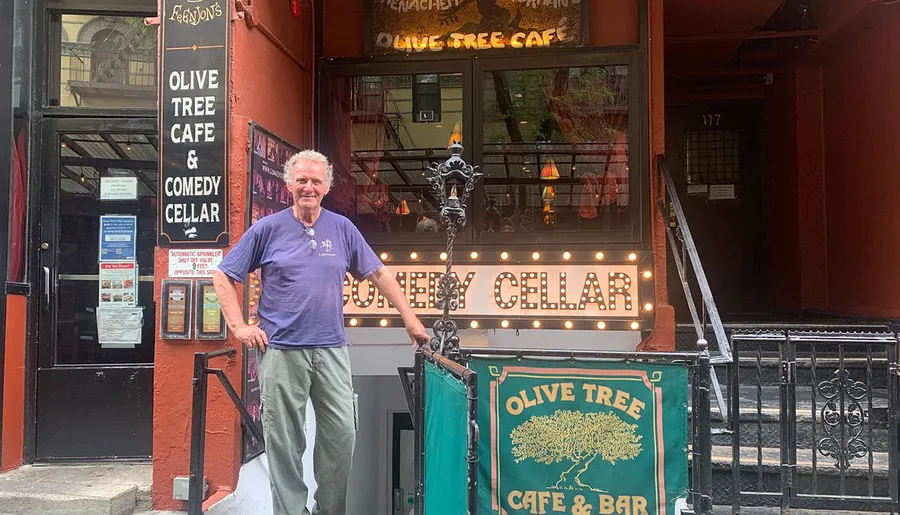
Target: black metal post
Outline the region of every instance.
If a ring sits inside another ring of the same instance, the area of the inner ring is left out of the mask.
[[[416,492],[414,503],[414,515],[424,515],[424,436],[425,432],[424,421],[424,391],[425,387],[424,380],[424,366],[423,351],[421,347],[415,354],[415,382],[414,397],[415,409],[414,416],[416,420],[414,424],[414,479]]]
[[[478,404],[477,373],[471,371],[465,378],[467,392],[468,414],[468,454],[466,460],[468,464],[468,479],[467,483],[468,493],[467,499],[468,515],[474,515],[478,513],[478,442],[479,438],[478,417]]]
[[[202,515],[202,505],[204,493],[204,475],[205,437],[207,402],[207,386],[208,382],[207,373],[209,355],[205,353],[195,353],[193,384],[191,442],[188,509],[188,515]]]
[[[699,504],[695,506],[695,511],[700,514],[712,514],[712,484],[711,461],[712,446],[711,437],[711,408],[710,403],[711,375],[710,371],[711,365],[707,342],[701,339],[697,342],[700,349],[698,360],[699,385],[696,389],[698,404],[694,406],[698,421],[697,428],[698,435],[697,439],[699,448],[695,450],[695,466],[699,468],[699,485],[696,485],[700,495]]]

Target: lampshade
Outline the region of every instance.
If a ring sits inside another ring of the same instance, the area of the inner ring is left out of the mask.
[[[542,193],[542,200],[546,201],[555,199],[555,191],[554,187],[550,186],[544,186]]]
[[[546,162],[542,170],[541,174],[541,178],[547,180],[553,180],[559,178],[559,173],[556,165],[553,159]]]
[[[409,208],[406,200],[402,200],[395,212],[395,214],[402,215],[406,215],[410,214],[410,210]]]
[[[456,122],[452,133],[447,146],[448,148],[455,143],[462,143],[462,135],[461,124],[460,122]]]

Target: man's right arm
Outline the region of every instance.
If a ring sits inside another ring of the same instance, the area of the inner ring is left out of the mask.
[[[217,268],[213,275],[213,283],[226,323],[237,339],[249,347],[258,347],[263,353],[268,342],[266,334],[257,326],[247,324],[244,320],[238,297],[237,291],[233,279]]]

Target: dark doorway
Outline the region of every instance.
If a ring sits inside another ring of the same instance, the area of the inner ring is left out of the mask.
[[[44,154],[41,183],[40,286],[35,459],[41,460],[116,459],[149,459],[151,451],[155,311],[153,281],[158,162],[157,120],[153,119],[103,120],[70,119],[47,121],[44,130]]]
[[[666,106],[666,157],[720,315],[726,323],[771,313],[771,297],[768,225],[768,208],[764,180],[763,101],[733,101],[729,102],[701,102]],[[689,313],[674,262],[670,256],[668,280],[670,298],[681,323],[690,322]]]

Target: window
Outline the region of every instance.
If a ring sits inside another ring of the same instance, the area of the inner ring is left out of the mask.
[[[609,66],[484,72],[481,78],[483,128],[484,213],[482,228],[485,233],[553,233],[583,231],[630,232],[632,225],[632,192],[630,188],[628,97],[628,66]]]
[[[59,18],[59,81],[58,98],[50,101],[62,106],[77,107],[110,107],[155,108],[157,99],[157,27],[145,25],[143,17],[130,16],[63,14]]]
[[[366,236],[379,240],[379,235],[393,243],[398,243],[397,235],[409,234],[421,242],[422,234],[439,234],[437,205],[424,171],[433,163],[445,161],[450,155],[447,149],[452,140],[462,140],[462,74],[433,74],[336,77],[329,80],[328,112],[330,120],[327,128],[329,155],[334,167],[334,184],[326,200],[328,207],[350,218]]]
[[[740,135],[738,131],[732,130],[687,130],[685,136],[686,147],[685,156],[685,164],[687,184],[692,185],[717,184],[732,184],[740,182]]]

